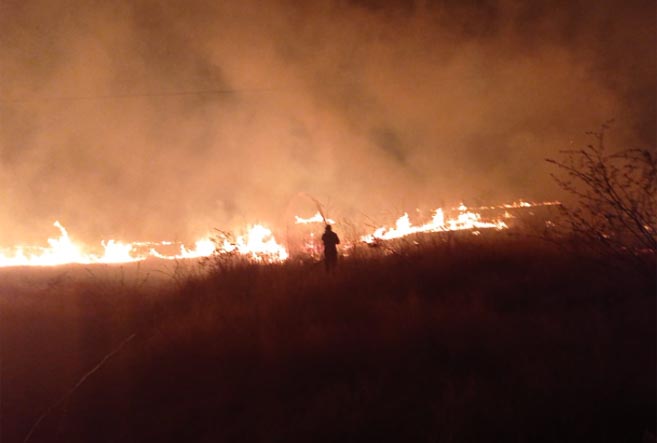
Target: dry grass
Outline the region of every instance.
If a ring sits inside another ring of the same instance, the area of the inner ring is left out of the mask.
[[[643,280],[630,270],[601,267],[600,260],[569,256],[534,241],[486,237],[448,245],[438,241],[428,248],[400,242],[384,254],[379,251],[357,251],[343,261],[336,276],[327,276],[320,265],[304,263],[265,266],[221,261],[211,274],[188,275],[167,285],[94,278],[65,278],[44,284],[4,286],[0,302],[0,328],[2,343],[2,442],[21,441],[39,416],[131,333],[137,337],[95,373],[42,422],[30,441],[105,441],[124,442],[169,441],[422,441],[445,442],[490,441],[641,441],[655,434],[655,280]]]

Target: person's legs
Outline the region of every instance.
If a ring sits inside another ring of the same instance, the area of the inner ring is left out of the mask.
[[[330,253],[325,255],[325,267],[327,272],[334,272],[337,265],[337,254],[330,254]]]

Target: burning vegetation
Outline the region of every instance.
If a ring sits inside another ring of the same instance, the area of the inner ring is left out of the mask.
[[[630,268],[616,268],[608,256],[569,253],[538,239],[492,228],[471,236],[472,230],[449,232],[455,243],[417,240],[442,237],[443,233],[416,234],[383,243],[393,249],[362,247],[368,255],[353,253],[332,276],[313,264],[290,259],[273,263],[253,260],[250,255],[223,255],[209,273],[182,273],[158,280],[134,267],[100,267],[77,273],[75,266],[0,270],[0,337],[2,341],[2,441],[83,443],[104,438],[109,441],[437,441],[649,441],[655,434],[655,276],[640,276]]]
[[[389,226],[371,226],[367,234],[355,230],[342,249],[345,259],[335,272],[321,272],[315,264],[321,253],[314,232],[324,225],[349,228],[349,222],[327,218],[322,209],[310,217],[293,217],[299,240],[296,244],[257,224],[238,237],[221,230],[190,247],[174,242],[102,242],[103,254],[87,254],[56,221],[61,236],[48,240],[48,247],[16,249],[2,264],[24,268],[0,270],[0,337],[4,343],[3,374],[13,382],[1,386],[6,427],[0,431],[9,440],[83,442],[103,437],[119,441],[215,441],[309,441],[321,434],[329,441],[488,441],[493,431],[497,441],[585,441],[654,439],[656,353],[654,330],[655,249],[652,225],[641,225],[649,235],[643,243],[624,242],[626,226],[597,224],[603,241],[621,245],[614,255],[595,247],[577,229],[582,212],[572,213],[559,202],[518,201],[499,205],[434,209],[428,221],[405,213]],[[83,274],[64,264],[129,263],[151,259],[209,263],[205,272],[176,267],[169,279],[155,281],[135,266],[127,279],[124,267],[100,267]],[[645,180],[622,188],[640,218],[654,208],[654,196],[630,187],[654,184],[651,169],[638,171]],[[615,187],[586,189],[608,181],[587,181],[577,192],[586,201],[610,194]],[[600,156],[590,169],[565,169],[580,178],[597,173],[611,160]],[[585,204],[591,223],[605,213]],[[618,212],[621,201],[600,206]],[[37,389],[26,389],[36,380],[42,380]]]
[[[167,260],[197,259],[211,256],[236,255],[257,262],[282,262],[288,259],[291,253],[297,255],[309,254],[313,257],[317,256],[318,247],[315,243],[313,232],[308,232],[302,240],[306,246],[304,251],[290,251],[279,243],[270,229],[259,224],[247,228],[245,235],[236,235],[220,231],[215,235],[197,240],[192,248],[174,241],[144,242],[126,242],[113,239],[101,242],[102,252],[96,254],[89,251],[89,247],[73,241],[65,227],[58,220],[53,224],[60,232],[59,237],[47,239],[48,246],[20,246],[0,249],[0,267],[23,266],[54,266],[74,263],[79,264],[111,264],[137,262],[152,258]],[[373,246],[386,241],[404,238],[415,234],[460,231],[470,231],[476,235],[483,229],[505,230],[509,228],[507,221],[514,217],[508,210],[525,210],[560,205],[560,202],[528,202],[520,200],[512,203],[471,209],[462,204],[455,208],[447,210],[440,208],[434,209],[431,221],[414,227],[407,212],[396,220],[394,227],[375,227],[372,233],[361,235],[358,241]],[[325,217],[319,212],[308,218],[295,216],[295,225],[336,224],[335,220]],[[344,246],[347,251],[355,246],[353,242]]]
[[[0,1],[0,442],[147,442],[656,442],[657,342],[655,331],[657,264],[656,16],[654,0],[434,0],[242,0]],[[604,124],[588,147],[582,132],[615,115],[615,133]]]

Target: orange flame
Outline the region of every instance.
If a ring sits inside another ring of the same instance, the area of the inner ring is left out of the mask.
[[[378,241],[396,239],[417,233],[438,232],[477,229],[488,229],[493,228],[499,230],[509,228],[502,220],[497,220],[490,222],[483,222],[479,214],[469,211],[466,206],[460,205],[458,209],[459,213],[456,218],[446,219],[442,207],[435,210],[431,221],[421,226],[413,226],[410,221],[408,214],[406,213],[397,220],[394,228],[382,227],[378,228],[371,234],[360,237],[362,241],[370,244]]]
[[[319,211],[311,217],[307,218],[303,218],[295,215],[295,224],[301,224],[320,223],[335,224],[334,220],[329,218],[325,219]]]
[[[172,254],[161,253],[161,249],[169,249],[178,243],[169,241],[153,242],[137,242],[127,243],[114,240],[101,241],[102,254],[98,255],[86,252],[84,247],[74,242],[62,224],[57,221],[53,224],[60,232],[59,237],[47,239],[48,247],[18,246],[12,250],[0,249],[0,267],[17,266],[52,266],[66,264],[125,263],[141,261],[151,257],[168,260],[201,258],[216,254],[238,254],[256,262],[284,262],[289,256],[287,249],[277,243],[271,230],[261,225],[254,225],[245,234],[231,241],[226,237],[212,240],[209,236],[196,241],[193,248],[188,248],[183,244],[179,244],[179,252]],[[560,205],[559,202],[534,203],[520,200],[515,202],[496,206],[484,206],[472,209],[462,205],[448,212],[458,212],[455,217],[448,218],[440,207],[435,210],[431,221],[419,226],[413,226],[407,214],[402,215],[396,222],[394,227],[379,227],[372,233],[361,237],[362,242],[371,243],[394,239],[417,233],[471,230],[476,234],[478,229],[508,229],[507,225],[502,219],[514,218],[507,210],[529,208],[539,206],[549,206]],[[295,215],[295,224],[325,223],[334,224],[334,220],[324,219],[319,212],[306,219]],[[476,210],[505,210],[501,218],[485,221]],[[313,254],[317,253],[313,233],[307,248]]]
[[[11,253],[0,251],[0,267],[21,266],[53,266],[67,264],[107,264],[137,262],[152,257],[169,260],[182,259],[192,259],[210,256],[214,253],[236,253],[257,261],[283,261],[287,259],[288,255],[286,250],[276,242],[270,230],[260,225],[253,226],[245,236],[240,236],[234,244],[224,240],[223,244],[218,248],[216,243],[209,238],[204,238],[195,242],[195,247],[191,250],[180,244],[180,252],[172,255],[160,253],[156,248],[160,246],[169,246],[175,243],[167,241],[157,242],[143,242],[125,243],[114,240],[102,241],[103,255],[97,255],[85,252],[83,247],[73,242],[69,236],[67,230],[57,220],[54,224],[60,231],[60,237],[47,239],[49,247],[29,247],[19,246]],[[138,252],[149,246],[148,252]]]
[[[60,236],[56,238],[51,238],[47,240],[49,247],[18,247],[13,255],[9,255],[0,252],[0,266],[49,266],[73,263],[85,264],[100,263],[117,263],[137,261],[146,258],[130,255],[134,246],[111,240],[102,243],[104,253],[100,256],[84,253],[82,247],[74,243],[70,238],[67,231],[59,221],[55,221],[54,226],[60,230]]]
[[[276,262],[281,262],[286,260],[290,256],[285,248],[277,243],[273,235],[271,230],[261,225],[255,225],[249,229],[248,235],[238,237],[234,243],[224,239],[220,249],[221,252],[230,253],[237,253],[249,257],[255,261]]]

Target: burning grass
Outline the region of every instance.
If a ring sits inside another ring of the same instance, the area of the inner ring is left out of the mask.
[[[2,343],[2,441],[22,441],[37,418],[128,337],[136,337],[43,419],[29,441],[441,441],[640,441],[655,434],[655,276],[646,279],[626,268],[601,268],[600,260],[567,255],[540,242],[504,235],[475,237],[464,234],[417,245],[411,240],[390,245],[387,249],[362,247],[343,260],[335,277],[326,275],[321,265],[291,260],[285,263],[257,265],[240,260],[218,260],[210,273],[188,274],[154,284],[134,274],[122,279],[94,272],[83,278],[71,272],[52,273],[43,281],[28,273],[2,287],[0,328]]]
[[[289,258],[290,245],[294,249],[293,253],[308,254],[310,259],[316,256],[319,248],[312,231],[287,233],[286,238],[287,247],[278,243],[272,230],[260,224],[247,226],[241,235],[215,229],[215,233],[195,241],[193,249],[178,241],[148,241],[128,242],[111,239],[101,241],[102,248],[92,248],[72,239],[64,226],[58,220],[52,225],[60,231],[59,237],[47,239],[48,246],[21,245],[10,248],[0,247],[0,267],[45,266],[58,266],[70,264],[118,264],[138,262],[153,258],[165,260],[185,260],[221,256],[239,256],[257,262],[284,262]],[[351,248],[359,243],[376,244],[421,233],[449,232],[494,229],[501,230],[509,227],[505,219],[516,218],[508,210],[528,210],[531,215],[533,211],[560,205],[560,202],[528,202],[520,200],[509,204],[474,208],[489,214],[485,220],[480,214],[462,204],[445,212],[442,208],[434,209],[431,221],[415,226],[411,222],[407,213],[397,219],[394,227],[386,226],[377,227],[371,234],[361,234],[349,242]],[[295,215],[295,225],[334,224],[335,220],[326,217],[319,211],[307,219]],[[345,220],[345,224],[353,231],[359,229]]]

